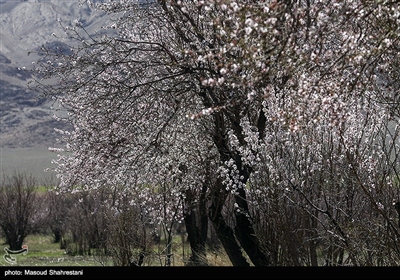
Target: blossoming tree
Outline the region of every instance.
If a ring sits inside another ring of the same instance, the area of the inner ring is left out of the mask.
[[[399,20],[398,3],[391,1],[292,1],[210,0],[180,1],[170,0],[148,1],[121,0],[97,4],[98,9],[115,15],[115,20],[99,34],[87,34],[80,24],[65,28],[66,33],[78,42],[69,54],[43,49],[43,60],[38,64],[37,73],[57,83],[36,83],[37,88],[45,95],[54,97],[68,115],[64,118],[73,124],[73,131],[61,131],[66,144],[56,163],[61,189],[79,189],[116,188],[121,193],[134,191],[139,196],[131,202],[142,206],[150,220],[163,224],[170,234],[175,223],[185,222],[195,264],[204,264],[207,224],[211,220],[219,239],[233,265],[328,265],[346,264],[363,265],[397,263],[399,252],[395,241],[399,236],[391,203],[398,195],[397,151],[398,147],[398,83],[395,78],[398,72]]]

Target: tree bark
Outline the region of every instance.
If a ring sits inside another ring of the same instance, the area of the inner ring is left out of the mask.
[[[188,263],[189,266],[207,266],[206,255],[206,239],[202,235],[201,231],[196,224],[196,211],[190,211],[190,213],[185,215],[184,219],[189,242],[191,249],[192,254]],[[202,228],[205,226],[201,223],[200,227]]]
[[[16,251],[22,249],[23,242],[26,236],[26,234],[19,232],[21,231],[14,232],[16,231],[7,230],[3,230],[5,234],[6,238],[6,242],[9,246],[9,249],[13,251]]]
[[[250,214],[248,211],[248,207],[247,202],[245,199],[245,193],[243,189],[238,189],[239,194],[236,198],[237,203],[242,206],[242,211],[235,212],[236,220],[235,232],[236,236],[244,250],[247,254],[252,262],[256,266],[266,266],[270,264],[270,260],[268,256],[261,250],[259,242],[254,230],[252,224],[250,220]],[[238,203],[240,200],[241,204]]]
[[[240,245],[237,243],[233,229],[228,226],[225,222],[222,213],[222,206],[226,197],[226,192],[221,192],[221,188],[217,188],[213,196],[213,200],[210,208],[209,217],[212,222],[215,229],[217,235],[233,266],[250,266],[245,257],[243,256]]]
[[[235,200],[239,208],[239,211],[235,211],[236,224],[235,229],[234,227],[236,236],[244,250],[247,254],[252,262],[256,266],[265,266],[270,265],[271,262],[270,259],[261,249],[260,243],[257,237],[252,224],[251,220],[251,216],[248,205],[246,196],[246,192],[244,188],[237,188],[237,195],[235,195]],[[240,155],[235,155],[235,162],[238,169],[242,178],[243,185],[247,185],[246,184],[252,170],[243,166]]]
[[[206,245],[208,226],[208,217],[206,209],[206,194],[207,188],[206,184],[204,184],[201,191],[199,201],[198,214],[198,218],[196,211],[190,210],[190,212],[185,214],[184,219],[185,224],[189,242],[191,247],[192,254],[190,259],[188,265],[199,266],[207,266],[206,253]]]

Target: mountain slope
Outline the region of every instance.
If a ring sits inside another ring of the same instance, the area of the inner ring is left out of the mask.
[[[48,158],[42,155],[39,165],[37,159],[38,151],[46,151],[48,146],[53,146],[59,136],[53,128],[63,128],[66,124],[56,121],[53,117],[52,105],[51,101],[38,99],[38,93],[34,92],[28,88],[28,82],[32,77],[31,69],[33,64],[38,58],[34,51],[43,45],[56,45],[61,43],[57,37],[64,35],[60,23],[67,24],[79,20],[90,33],[101,29],[107,19],[107,15],[91,9],[87,4],[80,4],[78,0],[14,0],[0,1],[0,150],[1,154],[0,170],[8,170],[16,168],[41,170],[48,167],[41,166],[45,163],[49,163],[54,154],[49,152]],[[29,155],[30,151],[34,152],[35,156]],[[11,157],[15,154],[16,158]]]
[[[0,119],[1,123],[0,132],[0,147],[30,147],[45,143],[50,144],[54,142],[54,136],[53,128],[62,125],[53,120],[49,102],[37,99],[38,94],[27,89],[27,81],[32,78],[30,71],[32,64],[39,58],[33,53],[40,45],[59,44],[58,39],[51,34],[63,34],[59,21],[65,24],[78,20],[83,23],[89,32],[93,32],[103,25],[105,15],[91,9],[86,5],[80,5],[78,0],[61,1],[57,0],[40,0],[18,1],[0,1]]]

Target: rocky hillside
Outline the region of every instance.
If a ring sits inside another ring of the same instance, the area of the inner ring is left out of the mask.
[[[60,23],[67,24],[79,19],[91,33],[97,30],[105,23],[105,15],[92,9],[86,4],[80,4],[81,0],[0,0],[0,124],[0,148],[21,148],[52,145],[58,136],[53,129],[65,125],[54,120],[50,101],[38,99],[39,94],[28,89],[28,82],[32,77],[31,66],[38,58],[33,52],[42,45],[57,45],[62,44],[52,34],[62,34]]]
[[[35,56],[35,50],[43,45],[48,46],[58,46],[64,43],[59,41],[51,34],[64,35],[59,22],[66,24],[79,20],[90,33],[100,29],[106,22],[107,16],[92,9],[87,5],[79,5],[84,0],[0,0],[0,151],[0,174],[8,174],[15,171],[33,174],[39,180],[45,182],[55,176],[54,172],[44,172],[44,170],[54,167],[51,162],[56,156],[53,152],[48,151],[48,147],[54,146],[59,135],[55,132],[54,128],[66,128],[64,123],[56,121],[53,117],[54,112],[51,108],[52,103],[48,100],[38,99],[39,93],[31,91],[28,87],[29,80],[33,78],[32,65],[39,57]],[[91,1],[98,2],[106,0]]]

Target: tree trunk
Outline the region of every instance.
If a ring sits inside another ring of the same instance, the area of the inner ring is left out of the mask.
[[[21,250],[25,237],[25,235],[18,232],[16,232],[12,230],[4,230],[5,235],[8,246],[9,244],[9,249],[13,251]]]
[[[238,189],[239,195],[236,196],[236,201],[242,210],[235,213],[236,219],[235,234],[244,250],[247,254],[252,262],[256,266],[266,266],[270,264],[268,256],[261,251],[259,241],[256,235],[250,220],[250,214],[248,210],[248,204],[247,204],[245,191],[242,189]]]
[[[241,248],[237,242],[232,228],[231,228],[226,224],[222,215],[222,208],[224,201],[226,197],[226,193],[221,191],[220,192],[221,188],[217,188],[217,190],[212,197],[213,197],[212,205],[210,207],[210,211],[209,216],[214,226],[217,235],[231,262],[233,266],[249,266],[249,264],[245,258],[242,253]]]
[[[260,247],[260,243],[252,225],[250,213],[244,188],[237,188],[238,195],[235,195],[235,200],[239,208],[239,211],[235,211],[236,223],[235,229],[235,233],[241,245],[249,257],[252,262],[255,266],[268,266],[271,262],[268,256],[262,251]],[[250,168],[245,168],[242,163],[241,155],[235,155],[235,162],[242,178],[243,185],[247,185],[246,184],[251,172]]]
[[[311,266],[318,266],[317,247],[316,241],[318,236],[317,235],[316,229],[317,227],[317,222],[318,222],[316,217],[318,217],[318,210],[315,210],[315,216],[310,217],[311,226],[310,227],[310,241],[311,239],[309,250],[310,250],[310,254]]]
[[[57,229],[54,229],[53,231],[54,237],[53,241],[54,243],[58,243],[61,242],[62,236],[61,230]]]
[[[206,256],[205,239],[201,235],[200,231],[196,224],[196,213],[192,210],[190,213],[185,215],[184,219],[186,228],[186,232],[187,232],[192,254],[188,263],[189,266],[207,266]],[[203,227],[203,225],[200,226]]]
[[[206,209],[206,201],[205,196],[207,189],[206,184],[204,184],[200,195],[199,204],[199,221],[197,226],[197,219],[195,211],[190,210],[190,213],[185,214],[184,221],[185,221],[186,231],[188,235],[188,239],[191,247],[192,254],[189,261],[188,265],[199,266],[207,266],[206,253],[206,245],[208,226],[208,217]]]
[[[22,249],[22,242],[18,240],[11,240],[9,243],[9,249],[13,251],[17,251]]]

